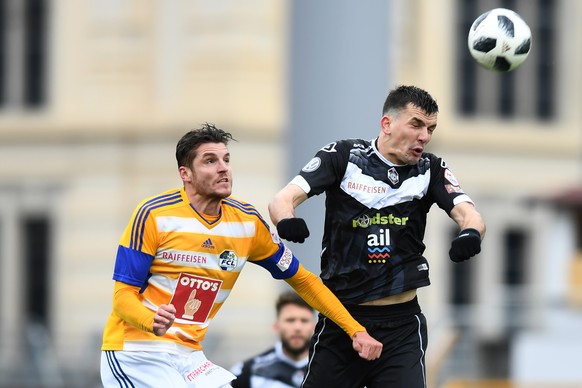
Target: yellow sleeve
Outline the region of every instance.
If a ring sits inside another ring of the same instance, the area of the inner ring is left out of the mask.
[[[153,320],[156,312],[154,312],[143,305],[140,300],[139,295],[140,288],[116,280],[113,298],[113,309],[116,315],[129,324],[147,332],[153,333]]]
[[[351,339],[356,332],[366,332],[366,329],[354,319],[337,298],[321,281],[316,275],[306,269],[300,264],[297,273],[293,276],[285,280],[290,286],[294,288],[301,297],[311,306],[318,311],[332,320],[346,332]]]

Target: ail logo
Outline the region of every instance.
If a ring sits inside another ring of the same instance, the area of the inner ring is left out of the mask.
[[[367,235],[368,255],[368,263],[373,264],[383,264],[387,262],[390,257],[390,229],[381,229],[376,233],[372,233]]]

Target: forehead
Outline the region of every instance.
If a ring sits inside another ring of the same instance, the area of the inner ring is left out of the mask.
[[[206,155],[214,155],[221,156],[229,153],[227,146],[223,143],[203,143],[198,147],[197,152],[197,157],[202,157]]]
[[[428,124],[435,124],[437,120],[438,113],[436,112],[431,114],[427,114],[424,110],[410,103],[409,103],[401,113],[402,116],[407,120],[413,119],[420,120]]]
[[[309,309],[305,307],[294,304],[287,304],[283,306],[282,305],[279,315],[280,318],[299,317],[313,317],[314,313]]]

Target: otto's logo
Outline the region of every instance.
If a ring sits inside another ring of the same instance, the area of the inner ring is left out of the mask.
[[[365,214],[361,216],[356,219],[352,220],[352,227],[355,228],[359,227],[366,228],[372,225],[399,225],[403,226],[407,224],[409,217],[397,217],[392,214],[384,215],[377,213],[372,216]]]
[[[368,255],[368,263],[374,264],[378,263],[382,264],[387,262],[390,257],[390,230],[386,229],[379,229],[377,233],[372,233],[367,235]]]
[[[214,304],[221,287],[222,281],[217,279],[197,276],[185,273],[181,273],[179,277],[172,297],[170,303],[174,305],[176,309],[176,318],[198,323],[205,323]]]
[[[207,291],[215,292],[219,289],[221,282],[217,280],[213,279],[197,277],[191,277],[183,276],[179,278],[179,285],[189,287],[193,289]]]
[[[235,252],[227,250],[221,253],[219,257],[219,265],[221,269],[227,271],[231,271],[236,268],[238,262],[238,258]]]

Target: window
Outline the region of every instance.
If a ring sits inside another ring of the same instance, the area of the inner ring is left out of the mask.
[[[50,230],[50,223],[47,217],[40,215],[26,217],[22,219],[22,241],[23,245],[22,249],[24,262],[23,275],[25,278],[22,283],[25,285],[25,314],[34,321],[42,324],[46,327],[48,324],[48,305],[50,294],[49,280],[50,268],[50,238],[49,234]]]
[[[525,274],[527,273],[526,268],[526,258],[527,236],[526,232],[516,229],[510,229],[505,232],[504,236],[503,283],[510,287],[516,287],[523,286],[526,282]]]
[[[46,49],[48,41],[47,36],[48,29],[47,22],[47,0],[0,0],[0,108],[16,108],[33,109],[41,107],[46,103],[46,72],[47,56]]]

